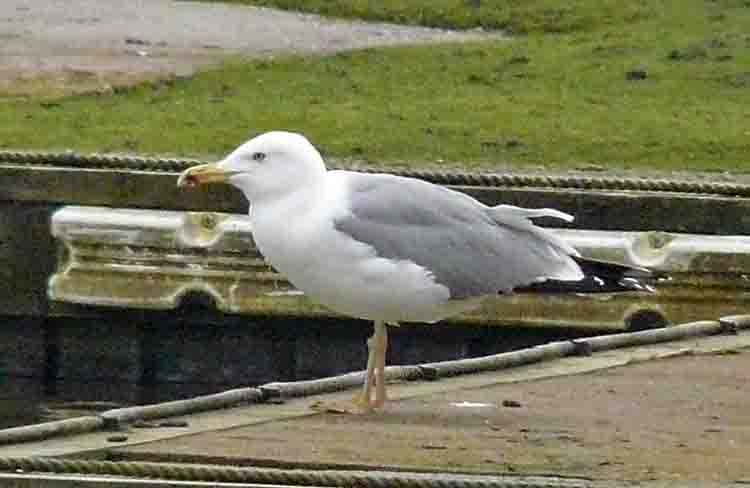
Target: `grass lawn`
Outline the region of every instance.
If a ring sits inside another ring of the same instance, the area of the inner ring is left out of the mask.
[[[271,7],[338,17],[352,18],[445,28],[462,29],[482,27],[489,29],[501,29],[514,33],[547,32],[566,32],[588,30],[608,25],[616,25],[639,20],[649,16],[660,8],[661,1],[636,0],[629,2],[618,0],[409,0],[382,0],[377,2],[369,0],[202,0],[211,2],[232,3]]]
[[[466,1],[381,2],[383,7],[368,7],[370,1],[303,2],[314,10],[349,5],[343,14],[467,27],[487,23],[526,33],[513,40],[454,45],[370,49],[321,57],[294,56],[251,62],[235,62],[192,78],[136,86],[105,95],[85,95],[51,101],[3,99],[0,93],[0,147],[128,152],[201,156],[220,155],[258,132],[280,128],[304,132],[327,155],[389,165],[436,163],[463,169],[492,169],[498,162],[563,169],[584,164],[628,168],[750,171],[750,6],[750,0],[575,0],[562,8],[550,0],[507,1],[507,7],[479,7],[487,16],[452,15],[461,9],[472,12]],[[264,2],[295,7],[296,2],[279,0]]]

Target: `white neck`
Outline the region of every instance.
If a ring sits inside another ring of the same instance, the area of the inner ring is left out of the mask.
[[[303,187],[282,194],[268,195],[264,198],[252,200],[249,195],[245,194],[251,205],[251,214],[253,221],[271,218],[274,226],[293,226],[295,220],[313,210],[316,205],[321,199],[324,188],[324,178],[319,181],[311,182]]]
[[[253,228],[253,237],[258,248],[265,258],[278,270],[283,273],[300,268],[300,260],[310,259],[302,253],[298,253],[298,249],[306,249],[310,247],[311,227],[315,225],[315,212],[320,203],[320,195],[324,188],[322,184],[301,188],[296,191],[286,193],[280,197],[272,199],[263,199],[252,203],[250,214]]]

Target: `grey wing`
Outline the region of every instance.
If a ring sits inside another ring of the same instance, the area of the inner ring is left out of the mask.
[[[451,298],[459,299],[512,291],[516,287],[540,281],[554,274],[561,265],[561,252],[539,235],[540,228],[533,226],[533,233],[521,226],[503,225],[492,209],[463,194],[418,180],[387,175],[367,175],[356,173],[347,173],[351,213],[334,221],[335,228],[356,240],[371,245],[379,256],[391,259],[412,261],[430,271],[437,282],[444,285],[450,290]]]

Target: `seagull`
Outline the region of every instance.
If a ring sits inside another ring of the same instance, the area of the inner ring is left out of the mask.
[[[646,289],[639,279],[645,270],[584,259],[576,250],[554,234],[534,224],[531,219],[545,216],[572,222],[573,217],[555,209],[527,209],[509,205],[488,206],[463,193],[417,179],[389,175],[327,169],[319,152],[303,135],[277,130],[259,135],[240,146],[218,163],[193,166],[179,175],[178,186],[185,187],[224,182],[240,189],[250,203],[253,234],[257,247],[270,264],[311,300],[342,314],[374,322],[374,332],[368,341],[368,356],[363,388],[354,400],[355,412],[364,413],[383,407],[386,400],[385,371],[388,326],[404,322],[433,323],[479,306],[486,297],[517,292],[536,293],[578,293],[632,291]]]

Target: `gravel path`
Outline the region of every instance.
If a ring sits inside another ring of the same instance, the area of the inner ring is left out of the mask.
[[[125,83],[156,77],[191,74],[197,68],[215,63],[227,55],[267,55],[278,52],[326,52],[371,46],[464,40],[486,36],[478,32],[463,33],[416,27],[330,20],[321,17],[246,6],[164,0],[1,0],[0,5],[0,87],[19,92],[32,92],[35,84],[28,81],[42,79],[53,82],[66,91],[82,91],[111,83]]]

